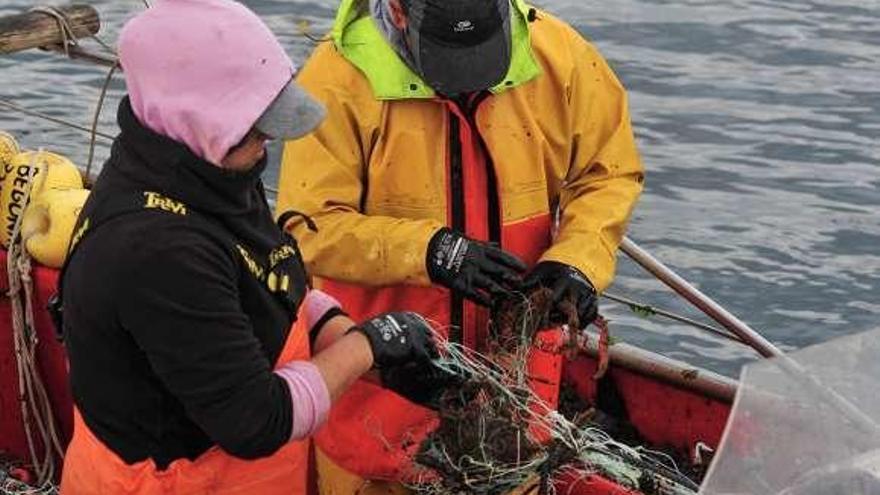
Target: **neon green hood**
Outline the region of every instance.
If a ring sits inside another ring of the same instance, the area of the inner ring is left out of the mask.
[[[342,0],[331,35],[338,50],[368,78],[377,99],[390,100],[417,98],[433,98],[435,93],[400,57],[375,25],[366,5],[368,0]],[[540,75],[541,71],[532,54],[528,23],[528,8],[523,0],[512,0],[513,5],[511,22],[512,54],[510,67],[504,80],[489,90],[496,94],[523,84]]]

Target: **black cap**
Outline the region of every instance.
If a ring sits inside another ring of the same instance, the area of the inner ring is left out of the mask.
[[[414,62],[425,82],[440,94],[450,96],[488,89],[500,83],[507,74],[511,60],[510,5],[509,0],[403,0],[408,18],[408,28],[407,33]]]

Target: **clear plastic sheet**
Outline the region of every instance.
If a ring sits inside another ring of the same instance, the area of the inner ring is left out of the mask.
[[[880,330],[838,339],[802,350],[783,358],[777,358],[748,365],[742,373],[741,383],[724,438],[700,492],[705,495],[880,495],[880,430],[870,422],[880,423]],[[863,420],[854,419],[857,415],[845,410],[852,406],[864,415]]]

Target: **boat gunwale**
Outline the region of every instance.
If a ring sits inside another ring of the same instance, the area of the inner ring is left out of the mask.
[[[664,356],[655,352],[622,342],[609,345],[610,373],[617,367],[661,382],[668,385],[714,399],[727,404],[733,404],[739,385],[738,381],[709,370],[691,365],[685,362]],[[598,334],[586,332],[587,340],[581,353],[590,358],[598,360]]]

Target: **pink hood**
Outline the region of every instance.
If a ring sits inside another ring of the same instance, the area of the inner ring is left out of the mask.
[[[142,124],[154,131],[187,145],[195,154],[218,165],[231,148],[239,142],[292,78],[295,72],[294,65],[267,26],[245,6],[229,0],[156,0],[152,8],[130,20],[124,27],[119,39],[119,54],[133,111]]]

